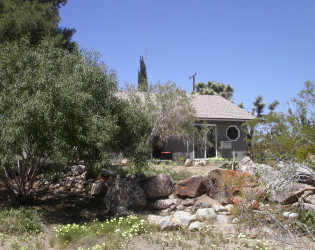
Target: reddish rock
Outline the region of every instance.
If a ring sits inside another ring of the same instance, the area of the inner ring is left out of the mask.
[[[231,170],[216,169],[212,171],[207,176],[203,178],[203,182],[206,188],[207,194],[212,198],[218,200],[222,204],[227,204],[231,203],[232,194],[236,191],[250,185],[253,181],[253,176],[246,172],[233,171]]]
[[[181,197],[188,197],[192,198],[197,197],[205,193],[206,190],[204,185],[203,182],[203,176],[199,175],[195,175],[197,176],[193,176],[185,180],[177,182],[176,185],[176,194]]]
[[[144,191],[147,198],[151,199],[165,197],[169,196],[173,191],[174,184],[170,175],[171,174],[165,173],[161,173],[161,174],[151,177],[144,181],[143,186]]]

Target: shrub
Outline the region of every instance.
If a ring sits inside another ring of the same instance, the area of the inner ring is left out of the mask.
[[[16,209],[12,209],[8,210],[4,210],[0,212],[0,232],[5,233],[17,233],[22,234],[26,233],[31,234],[37,234],[43,231],[44,229],[44,225],[41,221],[40,214],[35,210],[29,210],[22,208]]]

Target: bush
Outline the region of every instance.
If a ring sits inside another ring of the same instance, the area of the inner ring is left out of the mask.
[[[16,209],[12,209],[8,210],[4,210],[0,212],[0,232],[4,233],[33,234],[37,234],[43,231],[44,229],[44,225],[41,221],[40,214],[38,214],[36,210],[29,210],[22,208]]]

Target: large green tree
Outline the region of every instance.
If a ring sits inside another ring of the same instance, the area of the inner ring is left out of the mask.
[[[29,45],[29,41],[23,39],[17,42],[0,44],[0,177],[4,182],[11,197],[20,200],[28,200],[41,194],[48,186],[46,181],[51,180],[57,173],[73,163],[78,155],[87,160],[89,166],[101,166],[109,162],[111,155],[117,152],[122,152],[129,156],[141,151],[141,134],[146,128],[146,123],[141,115],[135,112],[127,102],[117,98],[115,94],[117,87],[116,75],[107,69],[106,65],[99,63],[99,57],[92,53],[83,52],[77,53],[71,53],[67,50],[54,47],[51,42],[43,41],[40,45],[33,47]],[[38,174],[44,170],[45,175],[40,178]]]
[[[195,87],[196,91],[195,93],[203,95],[219,95],[229,100],[231,99],[234,91],[234,90],[229,83],[228,85],[221,83],[220,83],[213,81],[208,81],[206,85],[202,82],[197,83]]]
[[[140,91],[144,91],[144,92],[148,90],[148,81],[147,77],[146,66],[142,55],[140,58],[140,70],[138,72],[138,90]]]
[[[74,29],[62,28],[58,26],[60,18],[59,13],[59,9],[62,5],[66,4],[67,0],[0,0],[0,43],[7,41],[12,41],[21,39],[22,37],[26,37],[30,40],[30,45],[38,45],[41,41],[47,37],[52,38],[58,46],[72,50],[75,48],[75,44],[70,40],[75,31]]]

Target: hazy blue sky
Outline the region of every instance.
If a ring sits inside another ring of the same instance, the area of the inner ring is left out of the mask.
[[[250,110],[256,95],[261,94],[266,102],[271,102],[277,98],[281,103],[280,110],[285,110],[287,101],[298,93],[306,80],[315,80],[315,0],[164,0],[68,0],[67,5],[61,8],[61,26],[77,29],[73,39],[79,43],[81,47],[98,51],[103,57],[103,61],[112,69],[117,71],[120,85],[127,83],[137,83],[140,55],[145,56],[149,82],[154,83],[158,81],[165,82],[169,80],[176,83],[188,93],[192,91],[192,80],[187,79],[196,72],[196,82],[212,80],[231,85],[235,89],[233,99],[236,104],[244,101],[245,109]]]

